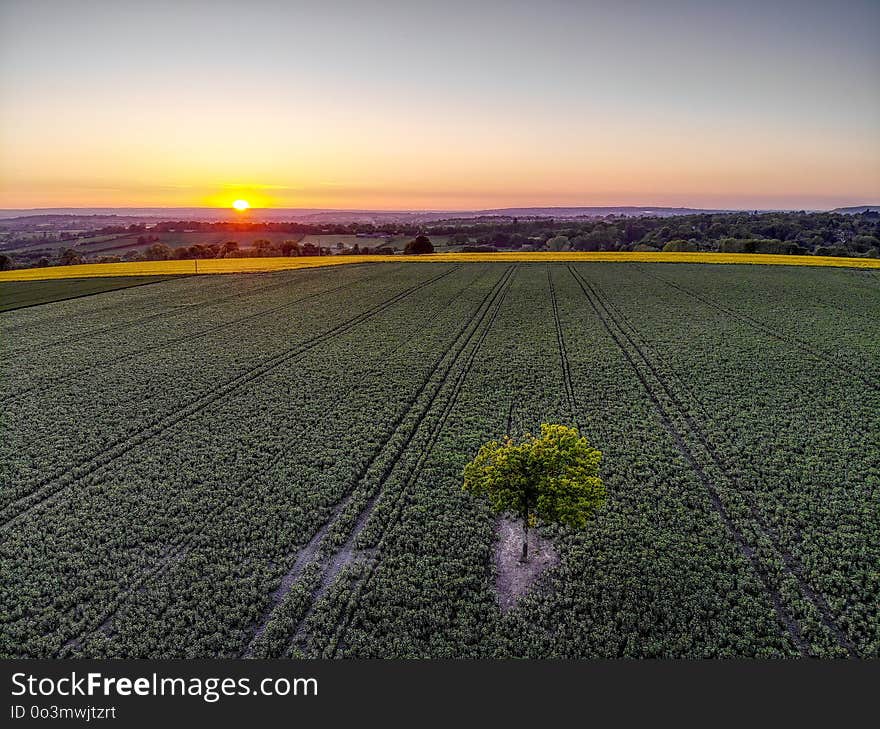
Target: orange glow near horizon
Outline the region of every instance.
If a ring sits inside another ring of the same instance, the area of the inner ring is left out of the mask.
[[[685,44],[670,44],[682,21],[660,3],[640,2],[637,14],[611,3],[558,3],[548,12],[531,3],[481,3],[465,24],[442,3],[377,4],[373,12],[342,15],[329,10],[258,0],[243,14],[224,2],[208,13],[201,3],[55,3],[48,18],[40,2],[0,2],[0,208],[107,207],[210,207],[232,212],[235,200],[246,200],[252,212],[264,208],[392,210],[476,210],[507,207],[648,205],[751,209],[762,208],[823,209],[880,202],[880,96],[865,91],[875,86],[880,52],[873,36],[880,5],[864,1],[841,24],[834,4],[799,3],[799,12],[762,13],[760,24],[737,3],[696,3],[682,14],[694,28]],[[211,23],[213,43],[194,54],[190,40]],[[424,43],[426,27],[449,43]],[[290,44],[291,26],[311,28]],[[817,44],[831,50],[817,61]],[[622,37],[633,52],[619,53]],[[534,44],[536,36],[556,41]]]

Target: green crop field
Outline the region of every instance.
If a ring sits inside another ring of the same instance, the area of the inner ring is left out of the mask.
[[[170,276],[134,276],[122,278],[117,277],[78,279],[66,279],[23,281],[0,281],[0,312],[5,311],[97,294],[120,289],[168,280]]]
[[[499,263],[373,264],[259,274],[182,278],[4,313],[0,483],[0,655],[7,657],[545,657],[880,656],[880,278],[869,270],[701,264]],[[486,503],[462,491],[461,469],[485,440],[537,428],[543,421],[576,425],[601,452],[607,502],[583,531],[540,527],[558,557],[511,609],[499,609],[495,555],[500,530]]]

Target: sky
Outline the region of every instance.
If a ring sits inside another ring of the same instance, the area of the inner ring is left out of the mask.
[[[826,209],[841,205],[880,204],[880,1],[723,1],[470,0],[247,1],[0,0],[0,208],[131,206],[226,206],[239,197],[258,207],[461,210],[511,206],[652,205],[727,208]]]

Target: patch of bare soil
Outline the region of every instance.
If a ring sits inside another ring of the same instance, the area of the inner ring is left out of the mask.
[[[497,523],[497,539],[495,552],[496,580],[496,595],[500,609],[504,614],[515,606],[520,598],[528,592],[536,580],[546,571],[558,563],[559,557],[552,543],[539,535],[535,529],[530,529],[528,545],[529,559],[526,563],[519,562],[522,551],[523,531],[521,522],[501,517]]]

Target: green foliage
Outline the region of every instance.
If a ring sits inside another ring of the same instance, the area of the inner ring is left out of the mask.
[[[569,238],[564,235],[557,235],[549,239],[546,244],[548,250],[556,252],[568,250],[571,248],[571,243]]]
[[[286,240],[282,242],[280,249],[283,255],[288,256],[297,256],[301,255],[301,250],[297,241],[293,240]]]
[[[173,256],[173,250],[167,245],[160,243],[155,243],[146,248],[143,254],[145,260],[152,261],[161,261],[170,260]]]
[[[771,254],[783,254],[794,255],[806,253],[806,249],[794,243],[789,243],[774,239],[748,238],[744,239],[730,238],[722,238],[718,244],[719,251],[724,253]]]
[[[265,256],[269,255],[273,248],[272,243],[269,239],[258,239],[253,242],[252,247],[255,255],[260,256]]]
[[[872,249],[880,247],[880,240],[874,235],[855,235],[852,239],[851,245],[854,250],[859,253],[864,253],[869,251]]]
[[[81,256],[76,250],[71,248],[64,248],[59,255],[59,265],[75,265],[83,262]]]
[[[818,256],[823,256],[844,257],[848,255],[848,251],[846,247],[839,245],[835,245],[833,246],[819,246],[814,250],[814,254]]]
[[[695,242],[686,240],[674,240],[666,243],[661,250],[664,252],[695,252],[699,250],[699,248]]]
[[[95,262],[101,254],[113,250],[130,251],[130,260],[141,260],[141,252],[152,242],[172,246],[174,259],[227,257],[329,254],[334,244],[337,253],[349,252],[354,244],[361,245],[361,253],[385,253],[388,246],[403,247],[405,240],[408,254],[434,252],[432,240],[439,241],[440,250],[469,244],[516,250],[635,251],[658,250],[672,242],[672,250],[688,250],[754,253],[809,254],[866,257],[880,245],[880,214],[862,209],[852,214],[792,212],[727,212],[674,215],[607,215],[602,218],[556,219],[539,217],[524,219],[498,217],[448,220],[425,223],[350,224],[262,223],[187,221],[161,221],[146,231],[144,224],[114,225],[78,233],[23,230],[5,235],[3,247],[21,268],[35,265],[49,254],[53,260],[70,244],[84,262]],[[234,234],[242,247],[238,250],[228,249],[227,237]],[[370,247],[363,244],[363,236],[384,244]]]
[[[464,469],[464,490],[485,495],[496,513],[509,512],[528,523],[531,516],[549,523],[557,523],[574,528],[582,528],[597,509],[604,503],[605,489],[597,471],[602,454],[573,428],[544,422],[537,437],[527,434],[517,442],[508,436],[503,442],[491,441],[482,446],[474,459]]]
[[[419,235],[407,244],[404,250],[404,254],[429,254],[434,252],[434,247],[429,238],[424,235]]]

